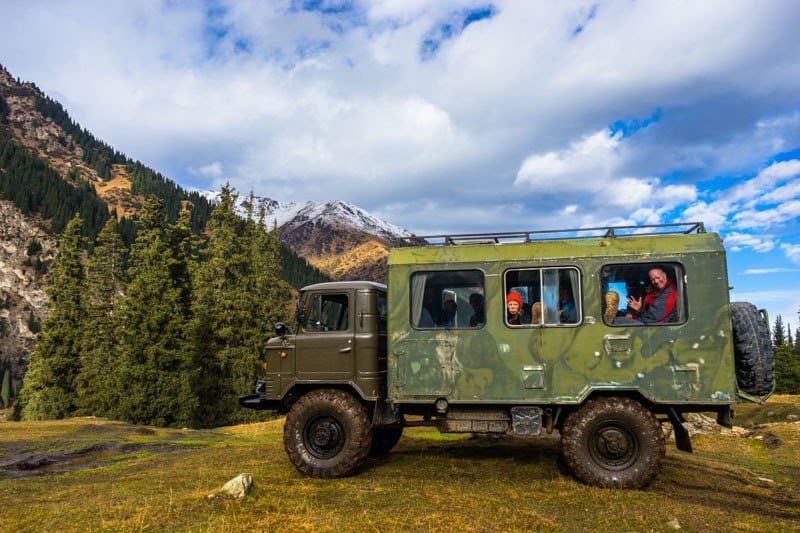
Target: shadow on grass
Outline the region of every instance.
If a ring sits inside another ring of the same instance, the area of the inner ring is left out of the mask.
[[[569,475],[567,470],[561,459],[559,438],[525,439],[508,436],[478,436],[472,438],[466,437],[462,439],[440,441],[411,437],[403,437],[400,444],[387,456],[372,459],[360,468],[360,473],[388,466],[428,476],[427,470],[434,469],[444,461],[451,462],[459,466],[459,475],[481,477],[486,475],[488,469],[497,468],[503,477],[515,476],[522,468],[526,476],[531,474],[531,470],[535,470],[543,476]]]
[[[755,474],[731,465],[716,464],[684,454],[679,454],[665,459],[664,468],[672,475],[667,475],[663,472],[653,490],[674,501],[680,501],[688,505],[727,509],[734,513],[750,514],[756,512],[763,517],[800,522],[800,491],[796,485],[774,485],[768,482],[766,487],[759,485]]]

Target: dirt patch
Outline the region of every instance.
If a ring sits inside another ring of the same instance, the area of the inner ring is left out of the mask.
[[[761,442],[763,446],[767,449],[772,450],[778,448],[781,444],[780,439],[773,433],[769,431],[759,431],[757,430],[754,434],[752,438]]]
[[[128,444],[107,443],[93,445],[79,450],[54,452],[28,451],[13,452],[5,455],[0,460],[0,478],[25,478],[91,469],[103,466],[107,466],[132,459],[134,454],[141,452],[156,453],[170,453],[180,451],[187,448],[173,443],[152,443]]]

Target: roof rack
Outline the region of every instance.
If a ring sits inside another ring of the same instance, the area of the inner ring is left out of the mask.
[[[682,222],[680,223],[620,226],[608,226],[568,229],[539,230],[489,233],[471,233],[405,237],[401,239],[405,244],[414,246],[435,245],[519,243],[569,239],[609,238],[655,235],[706,233],[704,222]]]

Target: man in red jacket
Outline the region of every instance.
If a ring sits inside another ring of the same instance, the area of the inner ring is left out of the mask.
[[[638,298],[628,297],[629,316],[646,324],[675,322],[677,320],[676,305],[677,293],[675,285],[668,277],[663,269],[656,267],[649,270],[649,278],[654,290],[643,297]]]

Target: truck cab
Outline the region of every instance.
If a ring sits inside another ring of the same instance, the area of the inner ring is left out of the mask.
[[[241,404],[249,408],[285,410],[298,397],[322,383],[351,390],[365,401],[377,401],[386,398],[387,310],[386,285],[365,281],[321,283],[307,286],[300,290],[293,327],[280,323],[275,326],[277,335],[268,341],[264,362],[264,379],[257,383],[256,394]]]

